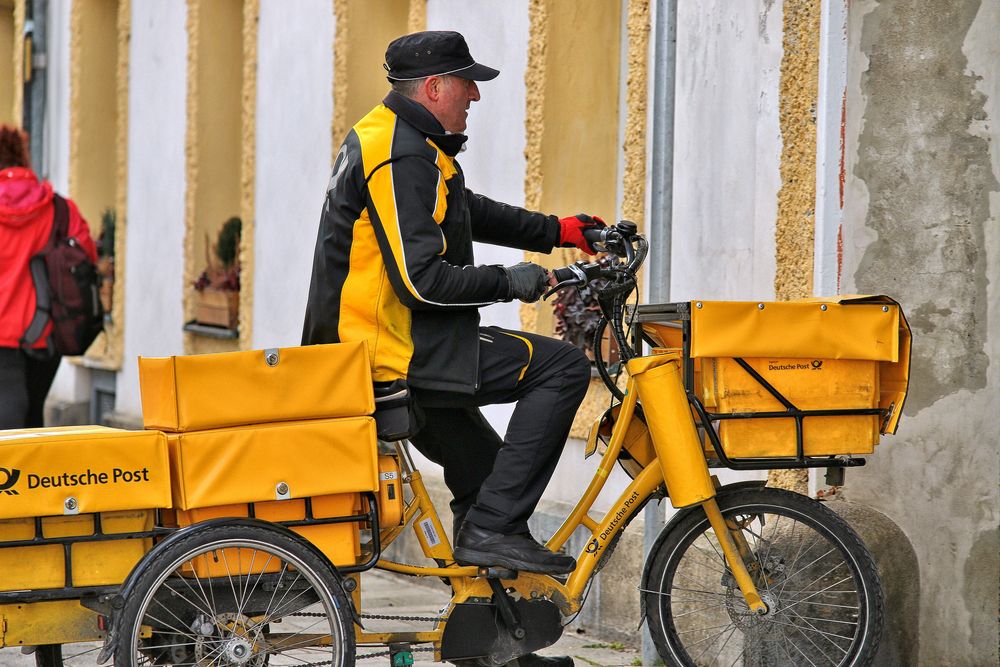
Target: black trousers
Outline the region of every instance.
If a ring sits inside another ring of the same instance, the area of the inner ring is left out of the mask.
[[[0,348],[0,429],[29,428],[42,427],[44,423],[44,403],[61,360],[60,356],[40,360],[29,356],[19,349],[9,348]]]
[[[412,395],[424,417],[423,424],[411,441],[427,458],[443,466],[445,481],[454,498],[451,504],[457,528],[463,518],[481,527],[506,534],[528,532],[527,520],[533,512],[552,475],[576,413],[590,382],[590,363],[584,354],[572,344],[533,334],[488,327],[480,328],[479,387],[473,395],[413,388]],[[502,440],[481,414],[479,406],[517,402],[505,436]]]

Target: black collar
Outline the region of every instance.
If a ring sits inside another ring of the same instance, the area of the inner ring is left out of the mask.
[[[383,104],[416,129],[428,137],[446,154],[451,157],[457,155],[468,138],[465,134],[448,134],[434,115],[421,104],[394,91],[390,91],[383,101]]]

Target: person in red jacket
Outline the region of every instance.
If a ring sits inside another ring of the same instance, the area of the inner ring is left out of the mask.
[[[53,190],[51,184],[38,178],[31,168],[26,134],[18,128],[0,124],[0,429],[39,427],[43,425],[43,407],[61,358],[47,352],[48,328],[29,350],[20,349],[20,341],[36,310],[36,294],[29,268],[30,258],[43,249],[50,237],[54,217]],[[75,204],[67,199],[69,214],[68,234],[77,240],[95,262],[96,248],[88,227]]]

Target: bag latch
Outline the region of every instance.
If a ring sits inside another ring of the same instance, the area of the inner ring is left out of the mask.
[[[264,354],[265,362],[267,365],[272,367],[278,365],[280,360],[279,351],[278,347],[264,350]]]

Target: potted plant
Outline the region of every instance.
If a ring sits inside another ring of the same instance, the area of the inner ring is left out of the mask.
[[[111,319],[113,300],[113,289],[115,278],[115,242],[116,214],[113,208],[108,207],[101,214],[101,232],[97,244],[98,257],[97,270],[100,280],[99,296],[104,310],[106,321]]]
[[[206,251],[206,267],[194,284],[195,292],[195,321],[200,324],[235,330],[238,325],[240,278],[239,251],[242,224],[239,217],[232,217],[224,223],[220,230],[215,244],[206,243],[206,247],[212,249]]]

